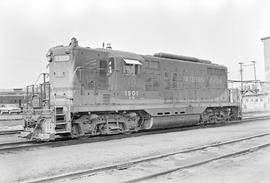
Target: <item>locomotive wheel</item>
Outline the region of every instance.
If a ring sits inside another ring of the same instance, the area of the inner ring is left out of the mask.
[[[208,123],[210,124],[217,123],[217,117],[214,115],[213,115],[209,117]]]

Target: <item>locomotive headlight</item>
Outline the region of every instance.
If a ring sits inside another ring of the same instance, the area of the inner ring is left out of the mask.
[[[48,62],[52,62],[52,52],[50,51],[48,51],[47,55],[46,53],[46,57],[48,61]]]

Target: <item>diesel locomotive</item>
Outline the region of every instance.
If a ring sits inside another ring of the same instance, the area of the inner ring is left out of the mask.
[[[144,55],[123,51],[113,50],[109,44],[106,48],[92,48],[79,46],[77,39],[73,38],[68,46],[57,46],[50,49],[47,54],[49,72],[50,98],[48,108],[43,108],[33,120],[33,114],[25,118],[25,131],[30,134],[32,139],[45,140],[52,140],[59,136],[77,137],[82,136],[114,134],[146,130],[226,122],[241,118],[241,111],[239,102],[231,99],[231,95],[227,85],[227,67],[215,64],[210,61],[196,58],[166,53],[157,53],[153,55]]]

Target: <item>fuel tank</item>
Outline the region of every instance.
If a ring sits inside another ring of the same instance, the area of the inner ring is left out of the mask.
[[[155,129],[172,128],[177,127],[192,126],[198,124],[200,120],[200,114],[183,114],[185,115],[180,115],[162,116],[154,116],[144,122],[144,124],[143,128],[146,129]]]

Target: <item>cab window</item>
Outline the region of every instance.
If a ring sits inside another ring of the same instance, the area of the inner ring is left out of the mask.
[[[100,60],[100,76],[102,77],[106,76],[106,72],[107,64],[105,60]]]
[[[139,75],[140,73],[140,65],[136,64],[125,64],[124,67],[124,72],[123,70],[124,74],[131,75]]]
[[[113,74],[112,73],[115,67],[114,63],[114,59],[115,58],[111,57],[109,58],[108,59],[108,66],[107,75]]]
[[[125,58],[123,58],[124,62],[123,69],[123,73],[127,75],[139,75],[141,71],[140,72],[141,68],[141,64],[142,65],[140,61],[138,60],[131,59]]]

